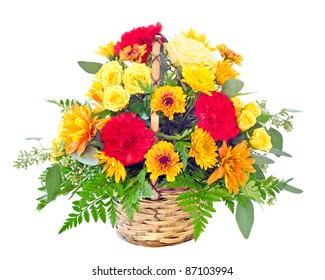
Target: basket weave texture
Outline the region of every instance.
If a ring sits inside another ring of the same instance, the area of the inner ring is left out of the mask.
[[[181,193],[181,190],[169,190],[160,190],[160,198],[156,200],[145,199],[140,201],[140,213],[135,212],[133,221],[130,221],[126,214],[123,210],[121,205],[118,205],[117,233],[121,238],[130,243],[150,247],[159,247],[179,244],[193,239],[193,225],[191,220],[189,217],[190,214],[183,211],[176,200],[177,196]]]

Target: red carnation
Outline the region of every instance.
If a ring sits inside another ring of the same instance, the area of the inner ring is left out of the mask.
[[[234,105],[227,96],[222,93],[218,92],[212,91],[212,96],[208,96],[207,94],[200,94],[198,98],[195,103],[195,109],[196,107],[195,116],[199,119],[198,123],[198,127],[203,129],[209,132],[212,137],[215,141],[222,140],[226,141],[237,136],[239,132],[239,128],[237,126],[235,111]]]
[[[102,130],[102,135],[101,139],[104,143],[104,146],[103,150],[106,155],[120,161],[125,166],[131,165],[140,162],[144,160],[144,156],[154,143],[154,132],[146,128],[146,123],[133,113],[128,114],[122,113],[112,118],[105,124]]]
[[[147,61],[148,55],[151,53],[152,49],[152,43],[156,35],[162,31],[162,26],[159,22],[155,25],[150,25],[147,27],[141,27],[135,28],[132,30],[124,33],[121,38],[121,41],[116,43],[114,50],[115,54],[118,56],[120,55],[120,51],[124,49],[125,47],[129,46],[133,47],[135,44],[140,45],[146,44],[146,52],[142,58],[142,63],[146,63]]]

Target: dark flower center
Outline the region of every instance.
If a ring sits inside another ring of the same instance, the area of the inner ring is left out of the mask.
[[[167,99],[166,97],[164,101],[165,105],[172,105],[174,102],[173,98],[169,97],[167,97]]]
[[[159,162],[164,165],[168,164],[169,162],[169,157],[167,156],[161,156],[163,157],[159,158]]]

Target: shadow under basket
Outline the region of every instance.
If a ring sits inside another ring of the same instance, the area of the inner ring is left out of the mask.
[[[191,220],[189,217],[190,213],[184,213],[176,200],[177,196],[183,191],[181,190],[166,189],[168,190],[160,190],[160,198],[156,200],[145,199],[140,201],[140,213],[135,212],[133,221],[130,221],[126,214],[122,209],[122,205],[118,205],[118,217],[116,227],[118,236],[130,243],[143,246],[152,247],[158,247],[176,245],[193,239],[193,225]]]

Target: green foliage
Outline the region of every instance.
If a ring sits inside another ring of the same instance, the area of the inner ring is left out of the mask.
[[[59,101],[55,100],[45,100],[48,102],[56,105],[62,108],[61,111],[61,113],[63,113],[69,110],[70,110],[71,106],[75,103],[79,105],[81,105],[81,103],[74,99],[68,99],[64,100],[60,99]]]
[[[249,237],[254,221],[254,208],[252,203],[250,199],[246,199],[244,204],[242,203],[237,203],[236,212],[236,221],[239,228],[241,232],[245,239]]]
[[[185,171],[187,167],[187,161],[188,163],[189,154],[188,156],[189,151],[187,147],[189,146],[189,143],[181,141],[177,141],[174,146],[176,151],[180,154],[180,156],[183,166],[183,171]]]
[[[59,165],[57,164],[53,164],[48,170],[46,176],[46,183],[47,197],[49,202],[55,199],[60,190],[60,187],[62,179]]]
[[[245,84],[241,81],[236,79],[231,78],[229,79],[228,80],[227,79],[222,88],[222,92],[228,96],[230,98],[234,96],[240,92],[244,85]]]
[[[78,62],[79,66],[85,71],[90,74],[96,74],[100,69],[103,65],[103,64],[95,62],[79,61]]]
[[[50,157],[50,153],[48,152],[44,149],[38,149],[34,147],[29,151],[25,150],[21,150],[17,158],[12,165],[16,168],[21,169],[26,169],[31,166],[37,164],[43,163],[47,161]]]

